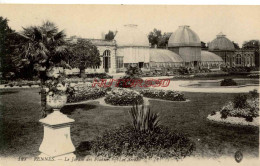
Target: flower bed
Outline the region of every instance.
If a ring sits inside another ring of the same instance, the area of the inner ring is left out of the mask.
[[[208,115],[207,119],[208,119],[215,122],[226,124],[238,125],[245,126],[257,126],[255,127],[259,126],[259,117],[253,119],[253,121],[251,122],[246,121],[244,118],[236,117],[228,117],[225,119],[221,118],[221,114],[220,112],[216,112],[216,113],[213,114],[215,115]]]
[[[251,74],[247,75],[247,77],[252,78],[258,78],[259,80],[260,74],[258,73],[253,73],[255,74]]]
[[[222,107],[220,111],[218,112],[212,112],[208,117],[208,119],[215,121],[224,122],[233,124],[250,125],[256,126],[259,125],[259,101],[258,94],[256,90],[248,92],[251,96],[251,98],[247,99],[249,97],[246,95],[239,95],[235,96],[233,101],[228,102],[228,104]]]
[[[30,86],[28,87],[35,85],[40,85],[40,81],[39,80],[37,81],[21,80],[19,81],[12,81],[5,85],[5,87],[10,86],[10,87],[17,86],[21,87],[24,86]]]
[[[232,102],[230,102],[221,109],[220,113],[222,118],[224,119],[228,117],[228,116],[233,117],[237,117],[244,118],[248,121],[253,121],[253,118],[255,118],[259,116],[259,103],[258,98],[254,99],[247,100],[245,106],[236,107],[236,103]],[[237,101],[240,103],[241,105],[241,101]]]
[[[218,72],[214,72],[200,73],[196,73],[194,77],[198,78],[203,77],[222,77],[230,75],[229,74],[225,72],[219,71]]]
[[[230,72],[234,73],[247,72],[251,72],[249,71],[255,70],[255,67],[249,67],[243,66],[245,67],[228,67],[230,68],[226,67],[224,67],[220,69],[226,72],[229,72],[232,73]]]
[[[187,156],[191,155],[195,148],[195,144],[186,136],[182,134],[171,132],[168,128],[164,127],[160,127],[152,132],[141,132],[136,130],[130,126],[122,126],[119,128],[108,130],[100,136],[89,142],[89,146],[83,147],[78,152],[80,156],[84,156],[88,154],[86,157],[95,156],[95,160],[117,160],[136,161],[150,159],[158,160],[159,159],[182,159]]]
[[[94,99],[98,99],[99,98],[104,97],[109,89],[109,88],[92,87],[90,83],[89,85],[83,84],[78,84],[80,85],[76,85],[73,87],[74,91],[71,95],[68,96],[68,103],[78,102],[86,100]]]
[[[106,73],[87,73],[85,74],[87,78],[95,78],[106,79],[110,79],[114,77],[112,76],[111,76]]]
[[[140,92],[144,97],[160,99],[175,101],[184,101],[187,99],[184,96],[184,94],[177,91],[169,90],[165,90],[149,89],[142,89],[144,90],[140,90]]]
[[[105,102],[108,104],[115,105],[123,105],[121,106],[132,105],[136,103],[141,104],[143,103],[143,96],[138,92],[130,89],[122,88],[116,88],[107,94],[105,98]]]

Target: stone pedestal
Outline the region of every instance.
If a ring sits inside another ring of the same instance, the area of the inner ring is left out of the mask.
[[[54,109],[54,112],[50,114],[45,118],[40,120],[44,127],[44,135],[43,140],[40,146],[39,150],[42,154],[40,156],[61,157],[67,156],[74,157],[76,156],[72,153],[76,150],[71,140],[70,131],[70,126],[74,121],[75,120],[69,118],[65,115],[61,113],[59,109]]]

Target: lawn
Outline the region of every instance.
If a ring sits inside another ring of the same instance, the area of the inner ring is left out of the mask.
[[[150,106],[152,111],[159,112],[160,116],[161,124],[168,126],[171,130],[181,132],[187,134],[196,144],[196,150],[193,152],[193,156],[200,157],[209,157],[213,158],[223,156],[233,156],[236,151],[241,150],[245,157],[258,157],[259,145],[258,141],[259,137],[259,133],[258,128],[238,127],[228,126],[213,124],[205,119],[213,111],[217,111],[227,102],[232,99],[235,94],[207,93],[190,93],[184,92],[185,95],[191,102],[173,102],[150,100]],[[38,150],[40,146],[43,136],[43,126],[38,122],[40,118],[40,100],[39,89],[14,89],[12,90],[0,90],[0,134],[0,157],[34,156],[40,154]],[[92,140],[107,129],[112,128],[132,122],[128,113],[129,108],[117,107],[108,107],[99,105],[98,102],[91,102],[87,104],[65,106],[61,111],[76,121],[72,126],[71,131],[72,140],[76,148],[81,142]]]

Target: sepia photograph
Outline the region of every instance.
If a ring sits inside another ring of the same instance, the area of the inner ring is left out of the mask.
[[[260,5],[159,5],[81,4],[0,4],[0,165],[42,165],[59,163],[68,165],[117,164],[171,165],[175,164],[186,165],[233,165],[259,165],[259,95]]]

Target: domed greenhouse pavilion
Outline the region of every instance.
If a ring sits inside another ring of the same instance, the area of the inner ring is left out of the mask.
[[[172,34],[169,39],[167,49],[157,48],[151,48],[147,35],[138,28],[138,25],[132,24],[128,24],[121,27],[117,32],[114,40],[110,41],[103,39],[85,39],[90,41],[97,46],[101,56],[101,65],[91,69],[86,69],[86,72],[94,72],[119,73],[124,72],[129,65],[137,66],[144,71],[164,70],[171,71],[180,67],[197,68],[206,68],[210,69],[215,68],[219,68],[222,66],[255,66],[254,61],[254,53],[251,51],[235,50],[233,43],[222,33],[218,34],[216,39],[208,44],[208,50],[201,50],[201,41],[198,35],[187,25],[179,26]]]

